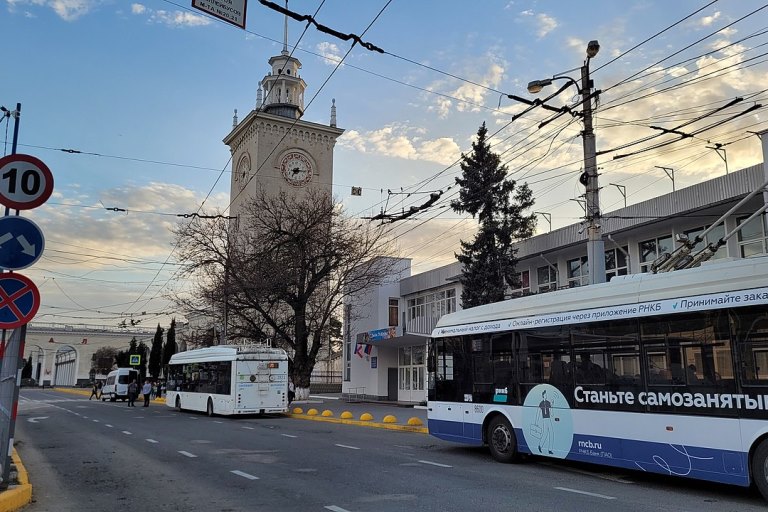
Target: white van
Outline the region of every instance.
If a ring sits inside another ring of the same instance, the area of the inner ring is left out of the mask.
[[[139,372],[132,368],[119,368],[109,373],[102,388],[101,397],[102,401],[108,399],[113,402],[119,398],[125,401],[128,397],[128,386],[132,380],[135,380],[138,386],[139,380]]]

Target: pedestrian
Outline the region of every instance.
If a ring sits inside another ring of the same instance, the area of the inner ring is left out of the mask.
[[[161,398],[165,395],[166,387],[166,385],[164,381],[162,381],[159,386],[158,390],[159,394],[158,397]]]
[[[96,381],[95,380],[92,384],[92,388],[91,393],[89,397],[89,401],[95,396],[98,401],[99,397],[99,389],[98,385]]]
[[[151,392],[151,399],[155,399],[157,396],[158,390],[158,386],[156,382],[154,382],[152,383]]]
[[[128,396],[128,407],[135,407],[134,403],[138,393],[138,385],[134,378],[129,385],[127,390]]]
[[[144,384],[141,391],[144,396],[144,407],[149,407],[151,397],[152,389],[152,384],[149,380],[145,380]]]
[[[293,382],[292,378],[289,378],[288,389],[288,403],[289,405],[294,401],[295,397],[295,386]]]

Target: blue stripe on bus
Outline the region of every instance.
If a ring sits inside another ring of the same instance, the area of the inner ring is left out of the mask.
[[[622,468],[710,481],[741,486],[749,486],[748,454],[743,452],[615,438],[574,434],[568,460],[612,466]],[[430,419],[428,425],[430,434],[447,441],[456,442],[477,446],[482,444],[481,425]],[[541,455],[536,447],[529,447],[521,430],[515,429],[519,452],[546,456],[546,447]]]

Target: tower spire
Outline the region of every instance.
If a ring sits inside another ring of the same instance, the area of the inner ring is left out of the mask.
[[[284,55],[289,55],[288,48],[288,17],[286,14],[284,17],[284,43],[283,48],[281,54]],[[285,9],[288,10],[288,0],[285,0]]]

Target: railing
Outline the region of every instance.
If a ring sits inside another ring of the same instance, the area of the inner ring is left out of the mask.
[[[345,398],[348,403],[355,402],[359,402],[365,399],[366,387],[356,387],[352,388],[349,388]]]
[[[311,382],[318,384],[336,384],[340,385],[342,382],[342,372],[317,371],[313,371],[311,375]]]

